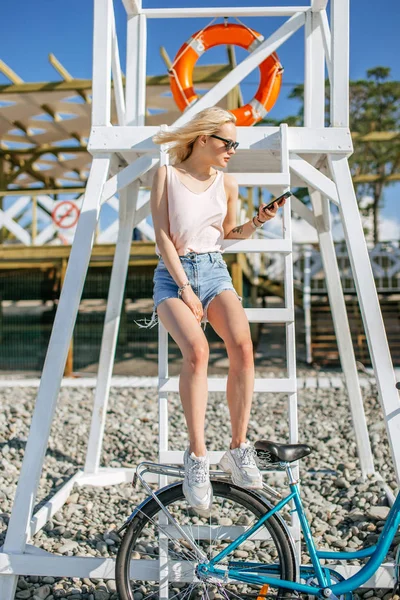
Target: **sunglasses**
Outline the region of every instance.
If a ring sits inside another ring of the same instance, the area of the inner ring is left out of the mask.
[[[220,140],[224,142],[227,150],[234,149],[235,149],[235,151],[239,144],[239,142],[234,142],[231,140],[223,138],[217,135],[212,134],[209,136]]]

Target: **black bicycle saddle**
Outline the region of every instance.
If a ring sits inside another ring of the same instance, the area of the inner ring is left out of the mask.
[[[264,460],[271,463],[280,462],[287,462],[289,463],[300,459],[308,455],[312,452],[312,448],[305,444],[282,444],[267,440],[261,440],[256,442],[254,446],[258,456]]]

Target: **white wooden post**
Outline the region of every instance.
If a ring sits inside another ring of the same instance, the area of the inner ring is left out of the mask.
[[[98,471],[103,440],[110,388],[120,322],[120,317],[123,300],[129,261],[133,228],[140,183],[136,181],[121,192],[119,206],[119,228],[110,281],[109,292],[101,345],[97,379],[88,446],[85,465],[85,473],[94,473]]]
[[[369,349],[376,379],[379,397],[383,412],[392,456],[398,482],[400,483],[400,403],[399,394],[395,387],[396,383],[393,366],[380,307],[373,274],[363,231],[362,225],[347,158],[330,156],[329,161],[330,167],[337,186],[340,199],[340,212],[353,275],[359,301]]]
[[[137,214],[137,206],[140,184],[139,180],[136,180],[120,191],[119,214],[119,229],[110,282],[106,313],[101,345],[98,374],[89,440],[85,465],[85,473],[98,473],[108,404],[111,379],[114,363],[116,347],[120,322],[120,314],[123,301],[131,247],[132,234]],[[146,45],[143,41],[143,37],[135,37],[141,35],[145,29],[144,16],[140,15],[131,17],[128,21],[126,92],[126,109],[121,89],[116,96],[120,108],[118,112],[119,126],[130,123],[140,125],[144,124],[145,73],[140,71],[140,65],[145,65],[145,55]],[[120,80],[120,74],[117,43],[113,29],[114,71],[116,78]]]
[[[331,75],[332,79],[331,86],[331,126],[336,127],[349,126],[349,0],[333,0],[331,3],[331,27],[332,31],[331,44]]]
[[[309,192],[314,212],[316,227],[319,239],[321,257],[323,264],[335,332],[337,340],[342,367],[345,377],[360,463],[362,473],[364,477],[374,472],[374,466],[357,369],[350,329],[331,229],[331,222],[329,201],[321,192],[310,187]],[[325,121],[325,70],[323,38],[321,21],[317,13],[311,12],[306,15],[306,76],[305,97],[308,101],[305,111],[305,127],[324,127]],[[346,35],[346,30],[341,35]]]
[[[9,553],[23,553],[30,536],[30,524],[51,427],[55,411],[68,351],[75,323],[91,253],[100,210],[100,201],[104,185],[108,175],[110,164],[110,155],[106,154],[93,160],[82,207],[69,259],[65,278],[59,301],[46,356],[18,484],[3,550]],[[110,119],[111,69],[111,18],[112,4],[111,0],[97,0],[95,4],[94,19],[93,80],[93,89],[92,122],[98,125],[107,125]],[[0,576],[0,599],[5,600],[13,600],[16,588],[17,576],[13,575]]]
[[[13,506],[3,550],[10,553],[22,553],[29,538],[30,524],[51,427],[53,420],[69,347],[79,306],[92,248],[99,212],[101,192],[108,173],[110,157],[94,158],[92,165],[86,192],[71,251],[63,287],[61,292],[46,356],[36,402]],[[13,600],[16,588],[17,576],[0,575],[0,599]]]
[[[309,365],[312,363],[311,329],[311,252],[311,247],[307,245],[303,248],[304,265],[303,278],[303,307],[304,311],[305,333],[306,361]]]

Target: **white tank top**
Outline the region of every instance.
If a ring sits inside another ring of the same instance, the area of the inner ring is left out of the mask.
[[[167,165],[167,187],[170,236],[180,257],[191,251],[198,253],[221,251],[221,246],[224,239],[224,231],[222,225],[227,212],[227,200],[224,185],[224,173],[218,169],[213,181],[205,191],[200,193],[193,192],[182,183],[176,170],[172,165]],[[161,254],[156,243],[155,252],[160,258]]]

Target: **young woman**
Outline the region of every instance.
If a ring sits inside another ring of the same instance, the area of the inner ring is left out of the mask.
[[[259,207],[257,215],[242,225],[236,225],[238,194],[238,183],[233,176],[223,172],[238,145],[236,141],[236,117],[230,112],[218,107],[212,107],[199,112],[187,123],[177,129],[158,133],[152,140],[159,144],[169,144],[170,165],[157,168],[153,181],[150,202],[156,240],[156,252],[160,259],[154,274],[153,317],[146,327],[157,325],[156,313],[164,326],[181,350],[183,361],[179,384],[179,390],[189,434],[190,443],[184,454],[185,476],[183,490],[189,504],[200,511],[209,509],[212,502],[212,489],[209,478],[209,465],[204,436],[205,416],[208,392],[207,375],[209,347],[200,323],[208,321],[225,343],[230,363],[227,386],[227,399],[230,413],[232,434],[231,444],[220,463],[221,469],[230,473],[235,484],[248,488],[262,488],[262,478],[254,459],[254,449],[246,440],[254,383],[254,368],[253,349],[248,320],[222,255],[221,246],[224,239],[248,239],[265,221],[274,217],[278,208],[277,202],[270,211],[262,211],[264,204]]]

